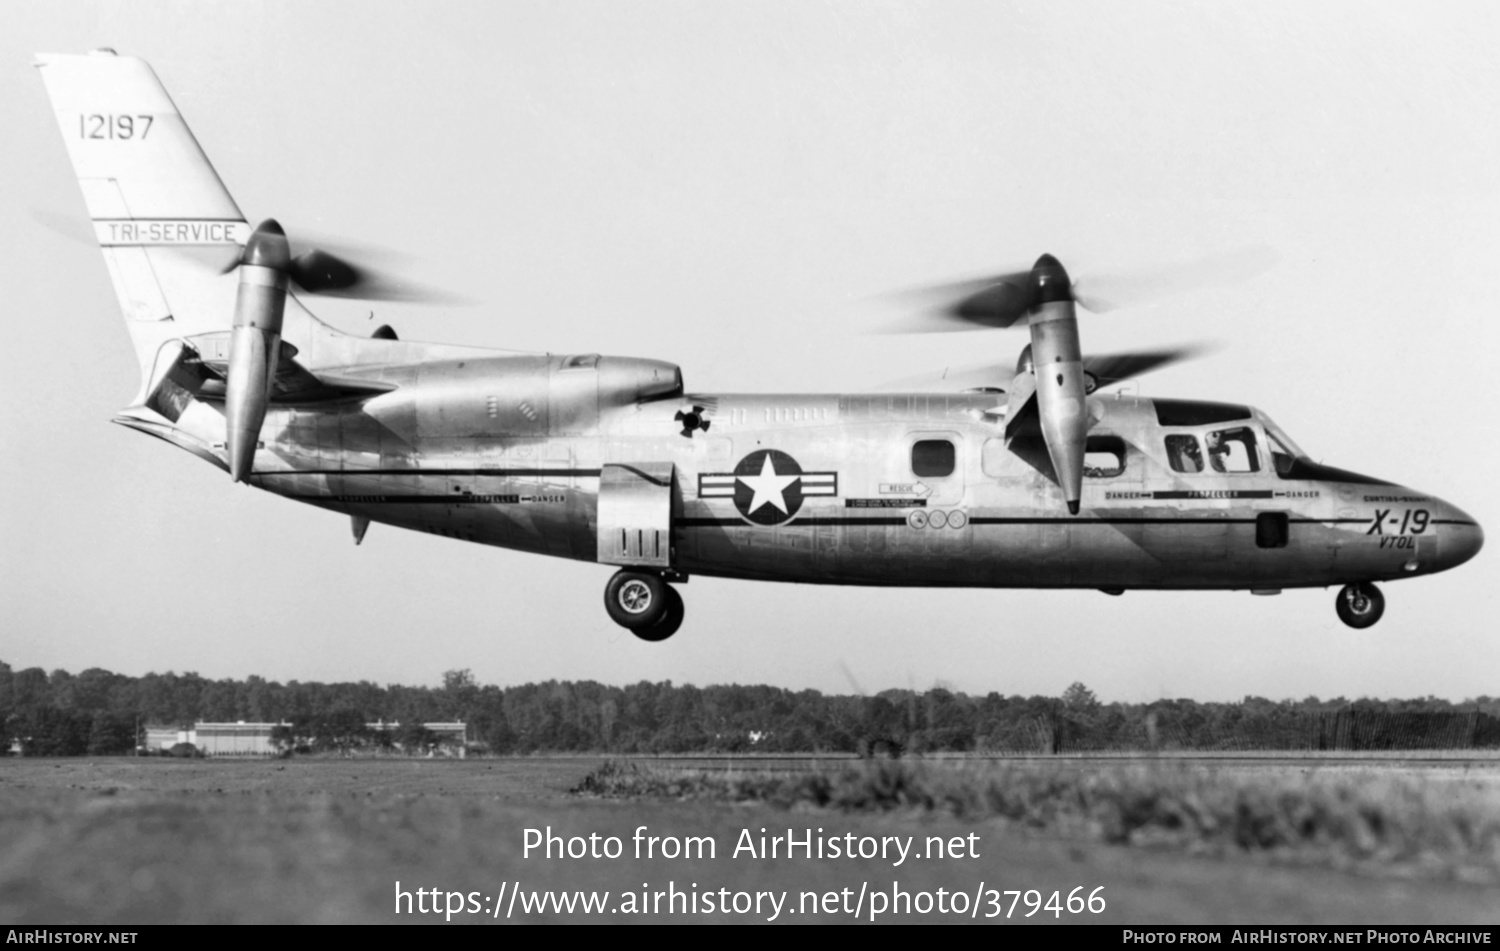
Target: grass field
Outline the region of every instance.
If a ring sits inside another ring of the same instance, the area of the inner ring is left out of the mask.
[[[1321,766],[1320,761],[1140,764],[1075,760],[1065,762],[876,764],[851,772],[750,764],[732,771],[658,762],[601,774],[602,758],[556,759],[203,761],[143,760],[7,760],[0,769],[0,917],[13,923],[293,922],[440,923],[457,895],[453,923],[515,920],[638,921],[964,921],[1158,923],[1493,924],[1500,901],[1500,769],[1494,764],[1390,768],[1387,764]],[[532,904],[536,893],[610,892],[598,913]],[[824,856],[785,855],[790,836],[824,844]],[[1103,910],[1067,911],[1068,894],[1102,898]],[[558,850],[605,850],[616,839],[617,857],[559,857]],[[554,858],[525,849],[530,838],[555,837]],[[850,857],[829,855],[833,841],[878,854]],[[590,776],[603,796],[570,794]],[[411,896],[398,914],[398,884]]]

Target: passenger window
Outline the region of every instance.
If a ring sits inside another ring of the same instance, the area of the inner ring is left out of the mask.
[[[1233,429],[1214,431],[1207,436],[1209,459],[1214,471],[1222,473],[1245,473],[1258,471],[1259,464],[1255,438],[1252,430],[1246,426]]]
[[[951,475],[956,468],[956,457],[954,444],[946,440],[922,440],[913,444],[911,456],[912,470],[917,477],[941,478]]]
[[[1191,435],[1168,435],[1165,440],[1169,464],[1174,471],[1185,473],[1197,473],[1203,471],[1203,462],[1197,438]]]
[[[1088,436],[1086,443],[1083,476],[1093,478],[1107,478],[1120,475],[1125,469],[1125,443],[1120,437],[1106,435]]]

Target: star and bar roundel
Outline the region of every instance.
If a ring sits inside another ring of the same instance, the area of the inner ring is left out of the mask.
[[[741,459],[732,473],[705,473],[699,475],[698,495],[700,499],[732,498],[739,513],[753,524],[776,525],[786,522],[797,514],[805,498],[838,496],[837,472],[804,472],[794,458],[780,450],[764,449],[753,452]]]

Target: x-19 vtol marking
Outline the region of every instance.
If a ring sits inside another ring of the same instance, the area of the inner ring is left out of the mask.
[[[996,279],[952,308],[953,316],[975,325],[1028,325],[1032,340],[1005,389],[891,394],[687,394],[678,367],[663,361],[595,355],[526,354],[403,341],[385,327],[371,339],[349,335],[317,321],[290,291],[359,290],[363,273],[322,251],[297,255],[274,220],[251,229],[146,62],[105,51],[84,56],[42,55],[38,63],[139,358],[142,389],[115,421],[185,448],[253,486],[352,516],[357,541],[372,520],[482,543],[618,566],[604,598],[611,618],[649,641],[668,637],[683,623],[683,603],[673,584],[693,574],[826,584],[1125,589],[1279,589],[1338,585],[1337,614],[1354,628],[1376,623],[1384,609],[1375,582],[1438,572],[1467,561],[1482,547],[1482,528],[1461,510],[1424,492],[1316,464],[1264,413],[1245,405],[1101,395],[1093,390],[1171,360],[1161,353],[1090,359],[1080,352],[1074,287],[1059,261],[1044,255],[1029,272]],[[236,281],[220,266],[232,248]]]

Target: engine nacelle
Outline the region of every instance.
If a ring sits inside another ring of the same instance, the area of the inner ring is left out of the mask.
[[[240,279],[231,335],[225,399],[226,445],[231,476],[236,482],[248,481],[273,385],[280,352],[280,340],[291,260],[288,242],[282,229],[273,219],[260,224],[245,245],[239,268]]]
[[[1029,319],[1032,341],[1030,348],[1035,379],[1038,417],[1051,461],[1070,512],[1075,515],[1079,512],[1088,418],[1085,405],[1086,387],[1075,309],[1069,277],[1058,261],[1050,255],[1045,255],[1036,263],[1031,276],[1031,308]]]
[[[602,356],[597,361],[597,382],[600,409],[631,405],[635,403],[678,396],[683,390],[682,374],[678,366],[664,361],[642,358]]]

